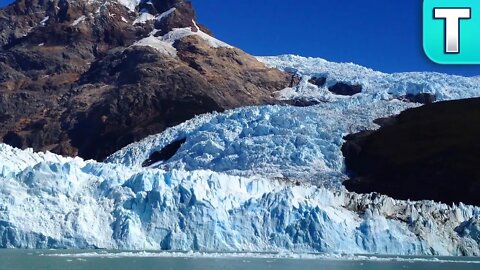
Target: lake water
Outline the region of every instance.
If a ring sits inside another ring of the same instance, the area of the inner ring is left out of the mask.
[[[269,254],[202,254],[180,253],[130,252],[84,251],[26,250],[0,250],[0,269],[17,270],[97,270],[119,270],[148,269],[171,270],[261,270],[265,269],[284,270],[398,270],[402,269],[423,270],[480,270],[480,259],[476,258],[420,257],[390,257],[340,256],[334,257],[323,255],[306,255],[302,256]]]

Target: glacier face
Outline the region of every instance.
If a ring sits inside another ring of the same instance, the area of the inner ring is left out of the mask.
[[[203,115],[122,149],[102,163],[62,157],[49,153],[35,153],[30,150],[18,150],[0,143],[0,247],[35,248],[102,248],[225,251],[269,251],[400,254],[407,255],[480,255],[480,209],[472,206],[449,206],[432,202],[417,202],[399,201],[380,195],[362,195],[346,192],[340,184],[345,177],[341,149],[344,134],[377,127],[372,121],[419,105],[394,99],[406,93],[434,93],[441,100],[478,96],[479,79],[428,73],[384,74],[351,64],[328,63],[324,60],[294,56],[260,58],[270,65],[296,72],[304,78],[298,88],[282,90],[283,98],[313,98],[323,101],[312,107],[266,106],[242,108],[226,112]],[[327,76],[327,85],[342,82],[363,84],[364,92],[351,97],[339,97],[308,83],[310,76]],[[142,169],[141,164],[154,152],[179,139],[187,140],[170,160]]]
[[[204,170],[191,171],[130,168],[122,165],[62,158],[51,154],[48,161],[38,160],[37,154],[13,149],[2,144],[0,149],[2,153],[15,151],[16,155],[1,155],[1,162],[24,162],[23,169],[4,167],[0,179],[0,247],[33,248],[107,248],[214,251],[273,251],[350,253],[469,255],[480,255],[478,227],[480,208],[462,205],[451,207],[431,202],[407,202],[376,195],[360,195],[307,185],[297,186],[285,180],[235,176]]]

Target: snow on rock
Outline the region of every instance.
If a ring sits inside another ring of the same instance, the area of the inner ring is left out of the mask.
[[[40,22],[40,25],[45,26],[45,25],[48,21],[49,20],[49,16],[44,17]]]
[[[311,186],[296,186],[286,181],[252,177],[247,178],[202,170],[198,171],[138,169],[118,165],[64,158],[48,154],[37,154],[0,145],[0,161],[6,172],[0,178],[0,247],[33,248],[106,248],[200,251],[270,251],[352,253],[371,253],[417,255],[479,255],[478,225],[464,225],[470,233],[457,233],[456,229],[479,216],[480,208],[462,205],[451,207],[431,202],[414,203],[394,200],[388,197],[337,192]],[[23,159],[28,166],[20,169],[12,164]]]
[[[156,18],[157,21],[161,21],[166,18],[176,10],[176,8],[174,7],[164,12],[158,16]]]
[[[176,10],[176,8],[172,8],[168,10],[157,16],[155,16],[151,14],[146,10],[144,10],[140,11],[140,15],[137,17],[133,23],[134,25],[137,24],[143,24],[149,21],[155,20],[157,21],[161,21],[166,18]]]
[[[196,22],[192,20],[195,28],[197,28],[193,32],[192,27],[180,28],[176,28],[162,36],[154,36],[159,30],[154,30],[149,36],[134,43],[132,46],[148,46],[158,50],[162,54],[173,57],[177,56],[177,52],[173,45],[176,41],[188,36],[195,35],[203,39],[210,47],[215,48],[224,47],[231,48],[233,47],[201,31]],[[172,14],[177,8],[172,8],[167,11],[155,17],[147,12],[142,12],[138,18],[133,23],[134,25],[144,23],[151,20],[155,20],[160,21]]]
[[[132,46],[146,46],[154,48],[162,54],[172,57],[176,57],[177,53],[177,50],[173,47],[173,43],[166,42],[152,35],[149,36],[138,41],[133,44]]]
[[[243,108],[220,114],[203,115],[176,127],[170,129],[158,135],[151,136],[138,143],[131,144],[108,158],[107,162],[122,164],[128,166],[140,167],[149,156],[174,141],[186,138],[186,141],[172,158],[165,162],[156,164],[152,166],[167,169],[177,169],[194,170],[203,169],[243,176],[261,175],[267,177],[285,177],[300,181],[311,181],[324,186],[339,186],[344,179],[343,157],[341,150],[344,135],[368,128],[377,128],[372,120],[389,115],[395,114],[413,105],[398,101],[376,101],[367,97],[355,99],[344,99],[330,103],[323,103],[315,106],[302,108],[285,106],[268,106]]]
[[[198,29],[197,30],[196,32],[192,31],[191,27],[188,27],[184,28],[175,28],[171,31],[160,38],[164,41],[172,43],[172,45],[175,41],[191,35],[196,35],[200,37],[208,43],[211,47],[215,48],[224,47],[231,48],[231,46],[226,43],[215,38],[205,33]]]
[[[427,93],[435,95],[437,100],[445,100],[467,98],[480,96],[480,77],[467,77],[457,76],[428,72],[410,72],[389,74],[380,72],[351,63],[339,63],[329,62],[320,58],[310,58],[293,55],[282,55],[284,56],[266,57],[258,57],[259,60],[270,66],[301,75],[304,78],[298,87],[286,89],[280,93],[280,98],[285,99],[300,99],[329,100],[341,98],[330,93],[327,88],[334,85],[339,82],[347,83],[353,85],[361,85],[363,94],[375,96],[386,100],[403,96],[407,94],[412,94]],[[325,87],[318,87],[312,84],[308,83],[308,79],[312,77],[323,77],[327,79]]]
[[[205,33],[200,29],[194,20],[192,20],[193,24],[196,29],[192,29],[192,27],[178,28],[174,28],[169,32],[162,36],[155,36],[159,31],[156,29],[151,32],[149,36],[134,43],[132,46],[148,46],[158,50],[162,54],[173,57],[177,56],[177,52],[173,45],[176,41],[188,36],[195,35],[203,39],[210,47],[215,48],[223,47],[232,48],[232,46]],[[161,21],[171,15],[177,8],[172,8],[157,16],[150,14],[146,10],[142,10],[139,15],[132,24],[143,24],[152,20]]]
[[[226,47],[231,49],[231,46],[217,39],[212,37],[205,33],[199,30],[195,32],[189,27],[184,28],[174,28],[173,30],[162,36],[154,36],[157,31],[154,30],[149,36],[138,41],[131,46],[148,46],[157,49],[161,53],[170,56],[176,56],[177,52],[173,45],[176,41],[188,36],[195,35],[200,37],[207,42],[207,44],[213,48]]]
[[[72,23],[71,26],[76,26],[81,23],[85,21],[86,17],[86,16],[83,15],[81,16]]]
[[[156,17],[153,15],[147,12],[141,12],[139,16],[134,20],[133,25],[139,24],[143,24],[149,21],[154,20],[155,20]]]
[[[135,12],[137,6],[140,4],[141,0],[117,0],[118,2],[119,3],[127,8],[132,12]]]

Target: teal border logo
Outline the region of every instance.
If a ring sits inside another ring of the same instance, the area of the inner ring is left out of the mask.
[[[434,62],[440,64],[480,64],[480,0],[424,0],[423,7],[423,47],[426,55]]]

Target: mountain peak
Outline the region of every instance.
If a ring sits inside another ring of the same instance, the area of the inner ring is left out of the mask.
[[[37,29],[50,25],[80,28],[82,23],[98,28],[106,28],[110,25],[117,29],[121,28],[123,32],[136,32],[140,37],[155,29],[161,34],[167,33],[173,29],[190,27],[196,32],[195,22],[195,12],[191,2],[183,0],[116,0],[112,1],[98,0],[88,1],[54,0],[47,1],[37,0],[18,0],[0,12],[0,47],[8,46],[12,43],[29,35]],[[205,27],[198,25],[203,32],[211,34]]]
[[[31,147],[37,150],[49,150],[59,154],[80,156],[100,160],[127,144],[163,130],[200,114],[243,106],[275,103],[274,93],[291,85],[291,75],[276,69],[267,67],[252,56],[212,37],[206,28],[196,23],[194,10],[190,1],[176,0],[153,0],[147,1],[131,0],[102,1],[44,0],[19,0],[0,12],[0,120],[0,141],[21,148]]]

